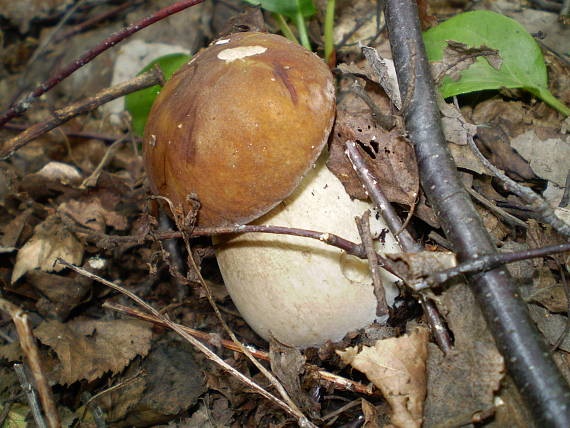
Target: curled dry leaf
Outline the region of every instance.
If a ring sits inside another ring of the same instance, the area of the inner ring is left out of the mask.
[[[477,47],[470,47],[463,43],[451,40],[447,40],[447,46],[443,52],[443,59],[432,63],[432,71],[436,82],[440,82],[446,74],[453,80],[459,80],[461,76],[461,71],[466,69],[473,64],[474,64],[478,57],[482,57],[494,68],[498,70],[502,63],[502,59],[499,54],[498,50],[490,48],[484,45]]]
[[[423,404],[426,394],[426,371],[427,349],[429,334],[428,330],[422,327],[418,327],[409,334],[396,338],[391,338],[377,341],[374,347],[364,347],[359,353],[356,347],[337,352],[344,362],[364,373],[382,392],[392,409],[391,419],[393,424],[403,428],[420,427],[422,423]]]
[[[34,332],[37,338],[44,344],[52,348],[56,353],[61,364],[58,383],[63,384],[70,384],[79,380],[93,381],[108,371],[116,373],[122,370],[132,359],[139,355],[145,356],[149,351],[152,332],[149,324],[133,320],[124,320],[104,321],[80,319],[64,323],[56,321],[45,321]]]
[[[11,283],[15,282],[27,272],[38,268],[45,272],[60,271],[65,267],[55,264],[57,258],[62,258],[70,263],[78,265],[82,262],[84,248],[74,234],[65,229],[65,228],[57,217],[53,216],[47,218],[44,222],[35,227],[34,234],[26,244],[19,250],[14,268],[12,274]]]

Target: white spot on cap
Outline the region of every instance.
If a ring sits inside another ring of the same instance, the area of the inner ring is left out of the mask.
[[[265,47],[256,45],[254,46],[240,46],[240,47],[225,49],[217,54],[218,59],[223,60],[227,62],[231,62],[238,59],[242,59],[247,57],[264,53],[268,49]]]
[[[216,45],[220,45],[224,44],[229,43],[229,39],[221,39],[223,40],[219,40],[215,42]]]

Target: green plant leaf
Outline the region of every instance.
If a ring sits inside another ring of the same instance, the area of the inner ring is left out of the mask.
[[[455,81],[448,76],[441,81],[440,92],[444,98],[455,95],[484,90],[506,88],[521,88],[538,97],[565,115],[570,115],[570,109],[558,100],[549,92],[546,66],[539,46],[523,26],[514,20],[497,13],[488,11],[473,11],[458,15],[424,33],[424,40],[429,61],[442,61],[448,41],[456,41],[477,48],[481,46],[498,50],[502,63],[499,69],[495,69],[482,57],[477,58],[476,62],[460,72],[460,79]]]
[[[144,132],[144,128],[153,103],[162,88],[158,84],[151,87],[129,94],[125,98],[125,108],[130,114],[132,118],[132,124],[134,132],[142,136]],[[138,74],[142,74],[150,69],[157,63],[164,74],[164,76],[167,81],[177,69],[188,61],[192,56],[180,53],[176,53],[163,56],[156,59],[143,68]]]
[[[316,13],[316,8],[315,8],[312,0],[246,0],[246,2],[255,5],[259,5],[264,9],[271,12],[281,14],[291,19],[295,19],[295,18],[299,12],[304,18],[308,18]]]

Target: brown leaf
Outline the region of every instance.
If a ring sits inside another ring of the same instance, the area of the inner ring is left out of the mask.
[[[302,389],[300,379],[300,375],[304,372],[304,368],[306,359],[297,348],[289,347],[280,344],[274,340],[270,340],[270,352],[271,368],[285,389],[289,394],[291,399],[298,405],[301,410],[307,413],[313,418],[319,417],[318,404],[311,400],[307,392]]]
[[[386,254],[384,256],[395,262],[398,272],[408,279],[421,279],[435,272],[455,267],[457,263],[455,254],[451,252],[435,252],[424,251],[416,253],[408,253]]]
[[[365,159],[368,167],[377,180],[386,197],[392,202],[410,206],[415,203],[419,189],[419,179],[416,160],[414,151],[410,144],[401,136],[397,130],[387,131],[376,125],[368,112],[357,113],[340,110],[337,114],[330,151],[330,157],[326,165],[343,184],[348,194],[352,197],[364,200],[368,198],[357,175],[345,154],[345,141],[356,141],[365,153]],[[430,224],[438,224],[435,216],[430,208],[429,209],[421,198],[416,210],[418,216]]]
[[[471,423],[473,415],[486,410],[494,405],[494,393],[499,387],[504,371],[503,357],[498,352],[481,313],[469,288],[464,284],[459,284],[447,290],[440,298],[442,305],[447,311],[447,322],[455,337],[455,347],[446,357],[435,344],[429,344],[428,375],[428,388],[429,392],[425,405],[425,426],[458,426]]]
[[[543,267],[536,270],[533,279],[533,286],[530,291],[530,295],[526,299],[530,302],[537,303],[543,306],[551,312],[557,313],[568,312],[568,300],[562,283],[557,280],[550,269],[546,267]]]
[[[465,44],[459,42],[448,40],[447,42],[448,46],[443,51],[443,60],[432,63],[432,67],[435,80],[439,82],[445,75],[449,76],[452,80],[458,80],[461,76],[461,72],[476,62],[479,57],[483,57],[492,67],[498,70],[502,63],[502,59],[499,54],[498,50],[492,49],[484,45],[477,47],[469,47]]]
[[[126,230],[129,226],[126,218],[115,211],[108,209],[104,207],[101,200],[97,197],[93,197],[88,199],[74,200],[70,200],[61,204],[58,209],[61,212],[68,215],[81,225],[94,229],[104,233],[106,226],[110,226],[118,230]]]
[[[429,335],[428,329],[418,327],[412,333],[396,338],[391,338],[377,341],[374,347],[365,347],[359,352],[354,348],[348,348],[344,351],[336,351],[344,361],[363,373],[380,389],[392,408],[392,423],[399,427],[405,428],[412,427],[420,427],[422,423],[422,412],[426,391],[426,372],[427,346]]]
[[[101,321],[80,319],[64,323],[56,321],[45,321],[33,332],[42,343],[51,347],[56,353],[61,364],[60,384],[69,384],[82,379],[91,381],[99,377],[108,371],[115,373],[121,370],[134,358],[138,355],[146,355],[150,347],[150,341],[152,333],[148,324],[138,321],[128,320]]]
[[[52,216],[47,219],[36,227],[32,238],[19,250],[14,268],[12,274],[11,283],[15,282],[27,272],[38,268],[46,272],[55,271],[61,271],[65,267],[55,264],[57,258],[62,258],[73,264],[80,264],[83,257],[83,246],[75,236],[64,227],[56,216]]]

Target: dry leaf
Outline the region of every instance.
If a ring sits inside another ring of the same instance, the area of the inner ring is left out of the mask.
[[[561,135],[557,138],[553,138],[541,139],[532,129],[510,140],[511,145],[524,159],[530,163],[530,166],[535,173],[542,178],[556,183],[560,187],[564,188],[570,165],[570,140],[568,136]]]
[[[70,263],[78,265],[82,262],[84,248],[80,241],[70,232],[65,228],[57,217],[53,216],[47,218],[44,222],[35,227],[34,234],[26,244],[19,250],[14,268],[12,274],[11,283],[15,282],[27,272],[38,268],[46,272],[57,271],[64,269],[63,265],[55,265],[56,259],[61,258]]]
[[[440,297],[441,307],[447,310],[446,319],[455,339],[454,349],[446,356],[435,344],[429,344],[428,374],[428,396],[425,403],[425,426],[433,427],[466,425],[472,423],[473,416],[494,406],[494,393],[499,387],[504,371],[504,362],[495,345],[492,337],[487,328],[485,321],[469,288],[464,284],[459,284],[450,288]]]
[[[385,398],[389,403],[393,412],[391,418],[393,424],[403,428],[420,427],[422,423],[422,412],[426,391],[426,372],[427,346],[429,333],[427,329],[418,327],[412,333],[396,338],[391,338],[377,341],[374,347],[365,347],[359,352],[354,348],[349,348],[344,351],[337,351],[343,361],[365,374],[382,392]]]
[[[61,212],[68,215],[78,223],[82,225],[101,232],[105,232],[106,226],[110,226],[118,230],[126,230],[129,226],[126,218],[115,211],[105,208],[99,196],[83,200],[71,200],[61,204],[58,209]]]
[[[383,255],[396,263],[396,267],[399,273],[405,278],[409,280],[417,279],[421,279],[435,272],[455,267],[457,263],[455,254],[451,252],[437,252],[423,251],[416,253],[407,253],[387,254]]]
[[[133,320],[117,320],[111,321],[83,320],[79,319],[64,323],[56,321],[45,321],[34,331],[34,335],[44,344],[50,346],[56,353],[61,364],[60,383],[69,384],[83,379],[90,381],[96,379],[108,371],[116,373],[123,369],[132,359],[139,355],[146,355],[150,347],[150,341],[152,334],[150,326],[146,323]]]
[[[529,291],[530,295],[526,297],[527,301],[540,304],[551,312],[557,313],[568,312],[568,300],[562,283],[554,277],[553,273],[550,268],[544,266],[534,271],[533,286]]]
[[[297,348],[289,347],[280,344],[274,340],[270,340],[270,351],[271,369],[275,374],[287,392],[289,393],[290,397],[301,410],[312,418],[319,417],[318,404],[310,399],[309,395],[301,388],[300,375],[303,373],[306,359]]]
[[[432,62],[432,72],[437,83],[447,74],[453,80],[459,80],[461,76],[461,71],[466,69],[470,66],[475,63],[478,57],[482,57],[494,68],[499,70],[502,60],[497,50],[489,48],[483,45],[477,48],[473,48],[469,47],[465,44],[456,41],[448,40],[447,42],[448,46],[444,49],[442,61]]]

